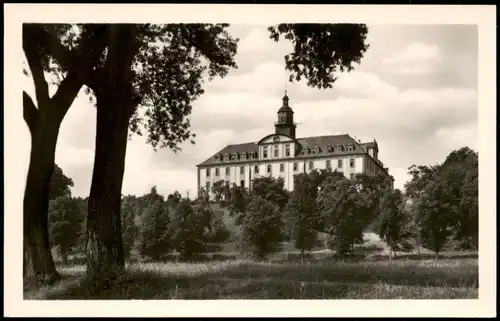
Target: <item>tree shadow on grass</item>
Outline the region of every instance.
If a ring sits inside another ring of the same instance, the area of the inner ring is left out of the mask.
[[[314,284],[306,284],[300,281],[289,280],[285,281],[266,278],[257,278],[251,279],[247,278],[235,279],[211,275],[206,275],[191,277],[179,277],[156,275],[149,273],[134,273],[114,282],[110,288],[97,291],[90,288],[86,281],[75,282],[70,286],[48,293],[45,299],[54,300],[80,300],[91,299],[95,300],[160,299],[195,299],[199,300],[216,299],[332,299],[345,297],[349,291],[353,291],[353,286],[348,284],[328,284],[324,283]]]

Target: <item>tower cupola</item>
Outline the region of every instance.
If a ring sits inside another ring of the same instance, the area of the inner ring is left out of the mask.
[[[286,91],[285,89],[285,94],[282,99],[283,103],[277,113],[278,115],[278,120],[275,124],[275,134],[282,134],[290,137],[295,139],[295,132],[296,126],[293,120],[293,115],[294,113],[292,109],[289,105],[289,98]]]

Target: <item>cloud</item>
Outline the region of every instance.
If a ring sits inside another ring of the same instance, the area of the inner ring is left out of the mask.
[[[471,76],[477,73],[477,34],[458,30],[454,26],[438,27],[375,27],[370,29],[369,40],[371,45],[362,63],[351,73],[340,74],[332,89],[322,90],[307,87],[304,82],[286,84],[289,74],[285,71],[283,56],[291,49],[288,41],[276,43],[269,39],[265,26],[249,26],[240,25],[231,27],[241,40],[236,59],[240,67],[222,79],[216,79],[204,85],[205,93],[194,104],[190,118],[193,132],[197,134],[195,146],[186,141],[178,154],[166,149],[155,151],[140,137],[134,136],[128,145],[122,194],[146,194],[154,184],[165,195],[177,190],[185,194],[196,189],[196,166],[227,145],[255,141],[275,130],[273,126],[286,85],[298,127],[296,132],[299,137],[348,133],[364,141],[378,140],[381,159],[396,179],[396,187],[402,188],[407,177],[407,167],[413,164],[429,164],[442,161],[451,151],[464,145],[477,149],[477,84]],[[89,193],[93,166],[96,111],[81,91],[62,123],[55,160],[75,182],[74,195],[85,196]],[[29,157],[29,133],[26,128],[22,140]],[[23,85],[33,94],[31,79],[25,76]],[[462,35],[460,43],[456,41],[456,34]],[[468,69],[456,68],[457,64]]]
[[[384,64],[391,68],[391,72],[398,74],[405,74],[422,75],[431,73],[436,64],[439,60],[440,56],[440,52],[438,46],[421,43],[412,43],[402,50],[383,60]]]

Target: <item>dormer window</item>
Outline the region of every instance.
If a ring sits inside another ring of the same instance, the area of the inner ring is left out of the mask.
[[[219,155],[215,155],[215,157],[214,157],[216,161],[219,161],[220,159]]]
[[[313,154],[318,154],[322,151],[321,150],[319,146],[315,146],[313,150]]]
[[[343,150],[343,146],[341,145],[337,145],[335,148],[336,152],[342,152]]]
[[[333,149],[331,145],[327,145],[327,152],[329,153],[333,152]]]
[[[231,159],[230,157],[231,161],[233,161],[237,160],[237,158],[236,154],[231,155]]]

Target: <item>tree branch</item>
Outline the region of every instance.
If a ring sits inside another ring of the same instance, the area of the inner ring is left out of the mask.
[[[53,56],[64,69],[75,72],[83,83],[92,88],[97,78],[97,73],[94,69],[95,65],[96,56],[100,57],[105,47],[105,43],[100,39],[105,37],[98,36],[98,37],[88,41],[80,50],[72,51],[62,45],[59,39],[55,36],[46,31],[43,27],[35,25],[25,25],[25,29],[30,31],[27,34],[27,41],[32,42],[37,42],[52,56]],[[90,53],[94,54],[90,62],[86,58],[84,54]],[[94,48],[82,48],[88,46],[93,47]],[[94,31],[89,28],[89,32]],[[100,35],[106,32],[103,32],[98,34]]]
[[[30,96],[24,91],[23,92],[23,117],[33,137],[35,135],[38,123],[39,116],[38,111]]]
[[[43,106],[46,106],[49,99],[49,95],[48,84],[45,78],[41,61],[40,49],[36,43],[40,43],[32,37],[35,36],[31,33],[33,29],[31,24],[23,24],[23,33],[22,37],[23,49],[25,53],[31,72],[34,81],[36,98],[39,108],[43,108]]]
[[[78,93],[83,85],[83,83],[75,72],[69,72],[67,76],[63,80],[59,86],[56,92],[52,98],[53,106],[56,110],[59,117],[63,118],[72,104]]]

